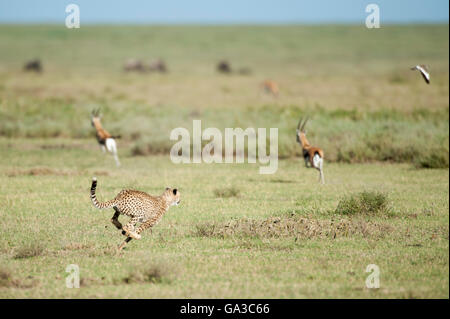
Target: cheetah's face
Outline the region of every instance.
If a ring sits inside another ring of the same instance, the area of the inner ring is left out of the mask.
[[[181,200],[180,197],[180,192],[176,189],[174,189],[167,187],[164,194],[171,206],[178,205],[179,205]]]

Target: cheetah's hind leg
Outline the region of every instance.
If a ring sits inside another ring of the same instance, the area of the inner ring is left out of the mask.
[[[122,229],[122,224],[119,222],[118,217],[120,216],[120,212],[117,207],[114,206],[115,213],[111,219],[111,221],[116,228],[120,230]]]

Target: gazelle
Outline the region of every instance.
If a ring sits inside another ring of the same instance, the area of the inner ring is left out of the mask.
[[[91,122],[92,126],[96,129],[96,137],[99,144],[103,152],[108,151],[113,154],[115,161],[117,166],[120,166],[120,162],[118,158],[117,152],[117,148],[115,140],[116,138],[120,138],[120,136],[113,136],[102,127],[100,120],[101,116],[100,115],[100,110],[98,109],[92,111],[91,116]]]
[[[306,133],[305,126],[308,120],[307,117],[303,123],[301,117],[298,123],[296,133],[297,131],[296,138],[297,142],[301,145],[303,152],[303,157],[305,162],[305,166],[314,168],[318,170],[320,174],[319,181],[324,185],[323,163],[324,159],[324,155],[323,150],[317,147],[311,146],[306,137]]]
[[[278,97],[279,93],[279,88],[276,82],[275,82],[271,80],[265,80],[262,84],[263,89],[268,93],[270,93],[276,97]]]

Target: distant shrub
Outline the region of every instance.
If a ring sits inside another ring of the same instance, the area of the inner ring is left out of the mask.
[[[407,82],[405,78],[401,74],[395,73],[389,77],[389,82],[393,84],[402,84]]]
[[[346,215],[352,215],[361,214],[370,215],[384,213],[390,213],[390,209],[388,199],[386,195],[382,193],[378,192],[369,192],[365,191],[360,193],[348,196],[340,200],[336,209],[335,210],[335,214]]]
[[[152,142],[139,142],[134,145],[131,150],[131,155],[136,156],[161,155],[163,154],[165,155],[170,153],[172,146],[167,142],[162,142],[154,141]]]
[[[214,191],[215,196],[221,198],[227,198],[234,197],[238,197],[240,192],[239,189],[238,189],[234,187],[230,187],[226,188],[216,189]]]
[[[144,268],[136,269],[130,272],[127,276],[122,279],[122,282],[129,284],[136,283],[153,283],[155,284],[170,280],[169,279],[167,266],[160,264],[154,264]]]
[[[196,225],[196,229],[195,230],[194,235],[200,237],[213,237],[215,233],[216,225],[214,224],[205,223],[205,224]]]
[[[428,168],[435,169],[448,168],[449,166],[449,154],[448,150],[442,149],[438,150],[434,150],[427,153],[426,155],[420,156],[416,159],[415,163],[415,167],[418,168]]]
[[[18,249],[14,257],[16,259],[29,258],[38,256],[42,255],[44,251],[44,247],[39,243],[33,243],[26,246],[22,247]]]

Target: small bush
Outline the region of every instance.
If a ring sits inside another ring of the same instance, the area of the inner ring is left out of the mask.
[[[435,169],[448,168],[449,166],[449,154],[448,150],[443,149],[441,150],[435,150],[431,151],[426,155],[420,157],[416,159],[415,163],[415,167],[418,168],[426,168]]]
[[[135,143],[133,147],[131,149],[131,155],[134,156],[142,156],[159,155],[163,155],[170,154],[171,149],[172,147],[173,146],[166,142],[160,142],[156,141],[146,142],[140,141],[136,143]]]
[[[193,235],[200,237],[213,237],[215,233],[215,228],[216,228],[214,224],[203,224],[199,225],[196,225],[195,234]]]
[[[227,198],[234,197],[238,197],[240,192],[237,188],[233,187],[229,187],[227,188],[215,189],[214,192],[215,196],[221,198]]]
[[[18,249],[14,257],[16,259],[28,258],[42,255],[44,251],[44,247],[40,244],[38,243],[34,243],[27,246],[22,247]]]
[[[369,192],[365,191],[357,194],[348,196],[342,199],[335,210],[335,214],[348,215],[363,214],[370,215],[390,212],[388,200],[387,196],[385,194],[378,192]]]
[[[168,271],[166,265],[154,264],[145,268],[134,270],[129,273],[129,275],[123,278],[122,282],[129,284],[136,283],[160,283],[168,280]]]

